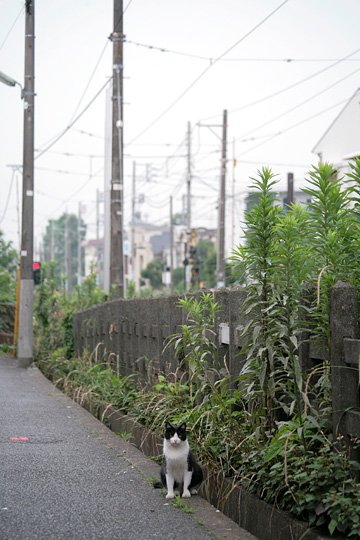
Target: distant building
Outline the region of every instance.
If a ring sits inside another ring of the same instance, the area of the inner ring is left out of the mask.
[[[161,226],[143,222],[136,222],[134,228],[135,260],[131,272],[131,279],[134,281],[136,290],[139,290],[141,283],[141,273],[154,258],[158,258],[164,260],[166,251],[169,249],[170,241],[169,225]]]
[[[252,192],[247,195],[245,199],[245,207],[246,211],[252,210],[250,209],[257,204],[259,196],[257,192]],[[305,206],[312,200],[309,195],[301,191],[294,191],[294,202],[301,204]],[[287,191],[280,191],[275,193],[275,202],[284,208],[284,211],[287,207],[288,203],[288,195]]]
[[[332,163],[337,170],[343,174],[349,170],[349,162],[352,158],[360,156],[360,87],[356,91],[333,121],[312,150],[315,153],[319,156],[320,161]]]
[[[104,288],[105,277],[104,260],[104,238],[99,239],[91,239],[83,242],[82,247],[84,251],[85,271],[85,277],[91,274],[96,274],[97,284],[102,288]],[[125,282],[127,285],[129,278],[129,243],[126,235],[125,234],[124,245],[124,270]]]
[[[84,251],[85,273],[85,277],[91,274],[95,273],[97,277],[98,286],[103,287],[103,265],[104,243],[102,239],[93,239],[83,242],[82,247]]]

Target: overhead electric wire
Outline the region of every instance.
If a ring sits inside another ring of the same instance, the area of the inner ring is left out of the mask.
[[[134,0],[129,0],[128,4],[126,6],[123,11],[123,16],[127,10],[133,1]]]
[[[39,171],[50,172],[56,174],[60,174],[78,176],[84,176],[88,177],[89,175],[88,173],[71,171],[63,169],[53,169],[45,167],[34,167],[34,169]]]
[[[233,49],[242,42],[253,33],[286,4],[290,0],[285,0],[280,4],[258,23],[232,45],[228,48],[216,58],[215,58],[213,62],[203,70],[201,72],[177,97],[174,101],[173,101],[149,124],[131,140],[128,144],[131,144],[143,135],[150,129],[163,117],[186,95],[207,72],[219,61]]]
[[[336,58],[272,58],[246,58],[223,58],[218,61],[229,62],[274,62],[281,63],[308,62],[316,63],[317,62],[333,62],[337,60]],[[125,43],[164,53],[168,53],[188,57],[205,61],[211,63],[214,61],[214,57],[212,57],[170,49],[163,47],[142,43],[135,41],[126,39]],[[360,58],[348,59],[348,61],[359,62]]]
[[[238,138],[234,138],[236,142],[246,142],[246,139],[242,139],[251,134],[283,117],[316,98],[352,76],[360,71],[360,68],[357,69],[348,74],[325,88],[302,101],[296,105],[269,120],[245,133]],[[228,145],[233,142],[229,141]]]
[[[330,65],[323,68],[306,77],[287,86],[277,91],[262,97],[258,99],[243,105],[235,109],[232,109],[228,111],[229,114],[233,114],[239,111],[250,108],[261,103],[278,96],[292,89],[297,87],[306,82],[331,69],[342,62],[348,59],[352,56],[360,51],[360,47],[358,49],[336,61]],[[205,118],[200,121],[209,120],[215,118],[219,116],[219,113]]]
[[[305,123],[343,104],[349,101],[349,97],[335,104],[320,111],[319,112],[291,125],[291,126],[278,132],[264,141],[237,155],[237,156],[241,156],[246,154],[259,147],[267,143],[271,140],[286,133],[291,130],[296,128]]]
[[[102,140],[104,140],[105,137],[103,136],[97,135],[93,133],[84,130],[76,129],[74,131],[79,133],[80,134],[85,135],[90,137],[95,138]]]
[[[52,151],[54,152],[49,152],[49,154],[54,155],[59,155],[67,157],[76,157],[95,158],[100,158],[104,159],[104,155],[102,154],[82,154],[67,152],[60,152]],[[40,151],[36,149],[35,151]]]
[[[13,23],[9,30],[4,39],[0,45],[0,52],[10,35],[18,20],[22,14],[25,8],[25,6],[23,5],[20,10]]]
[[[111,80],[107,80],[106,82],[95,95],[86,106],[73,120],[67,127],[54,138],[50,144],[49,144],[35,156],[35,160],[42,156],[44,154],[58,142],[72,127],[78,121],[94,102],[104,90]]]
[[[72,115],[69,123],[71,124],[78,110],[85,95],[94,76],[107,47],[109,42],[109,39],[107,39],[93,70],[78,103]],[[123,16],[129,7],[133,0],[129,0],[129,1],[122,13],[122,17]],[[46,141],[45,146],[47,146],[51,144],[53,140],[55,140],[54,145],[56,141],[57,143],[57,136],[54,137],[47,142]]]
[[[2,215],[0,218],[0,222],[1,224],[6,215],[8,208],[10,200],[12,189],[16,172],[16,170],[17,169],[13,168],[12,173],[12,175],[9,188],[7,197],[4,210]]]
[[[94,76],[105,52],[107,47],[109,43],[109,40],[107,40],[105,45],[102,50],[88,81],[75,109],[70,119],[70,124],[72,121],[77,113],[89,87]]]
[[[52,215],[56,214],[56,212],[72,199],[94,179],[103,169],[104,168],[101,168],[92,175],[90,175],[88,179],[74,192],[66,199],[64,199],[60,205],[52,212]],[[44,215],[44,219],[49,219],[50,215]]]

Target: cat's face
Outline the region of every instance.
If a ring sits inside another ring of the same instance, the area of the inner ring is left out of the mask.
[[[186,440],[186,425],[187,424],[183,423],[178,426],[174,426],[168,422],[167,421],[165,428],[165,438],[169,441],[172,446],[179,446],[182,442]]]

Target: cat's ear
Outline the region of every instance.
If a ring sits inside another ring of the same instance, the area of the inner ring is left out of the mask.
[[[173,427],[169,421],[166,421],[165,425],[165,429],[171,429]]]
[[[183,422],[179,427],[178,429],[186,431],[186,422]]]

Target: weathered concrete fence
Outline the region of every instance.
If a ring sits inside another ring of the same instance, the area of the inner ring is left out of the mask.
[[[186,313],[178,306],[179,296],[171,296],[160,298],[135,299],[111,301],[77,313],[74,317],[74,332],[76,352],[81,355],[85,348],[90,352],[97,350],[97,357],[102,358],[104,354],[110,355],[111,361],[116,370],[123,375],[138,372],[146,376],[151,365],[152,371],[173,372],[178,368],[172,346],[163,350],[168,337],[181,330],[181,326],[186,320]],[[332,377],[333,419],[334,432],[360,437],[359,363],[360,347],[356,294],[353,286],[346,282],[339,282],[333,288],[331,294],[331,332],[330,355],[322,348],[308,340],[302,344],[299,351],[301,364],[305,373],[324,360],[330,360]],[[223,289],[214,293],[215,300],[220,308],[216,319],[217,361],[220,368],[225,356],[230,374],[236,378],[241,368],[242,358],[240,354],[241,345],[240,328],[245,323],[244,304],[246,297],[245,290],[240,289]]]
[[[102,357],[105,352],[110,355],[119,372],[124,375],[137,371],[145,375],[149,364],[158,371],[173,372],[178,368],[172,346],[163,351],[168,337],[181,331],[181,325],[185,323],[187,314],[178,304],[180,297],[174,295],[168,297],[121,300],[116,300],[76,313],[74,319],[75,350],[80,355],[86,348],[90,353],[97,347],[97,356]],[[241,289],[229,290],[225,289],[214,293],[214,297],[220,308],[217,317],[215,327],[217,331],[218,353],[218,361],[221,366],[225,354],[229,371],[233,375],[238,375],[240,366],[240,357],[239,326],[244,319],[242,307],[247,294]]]

